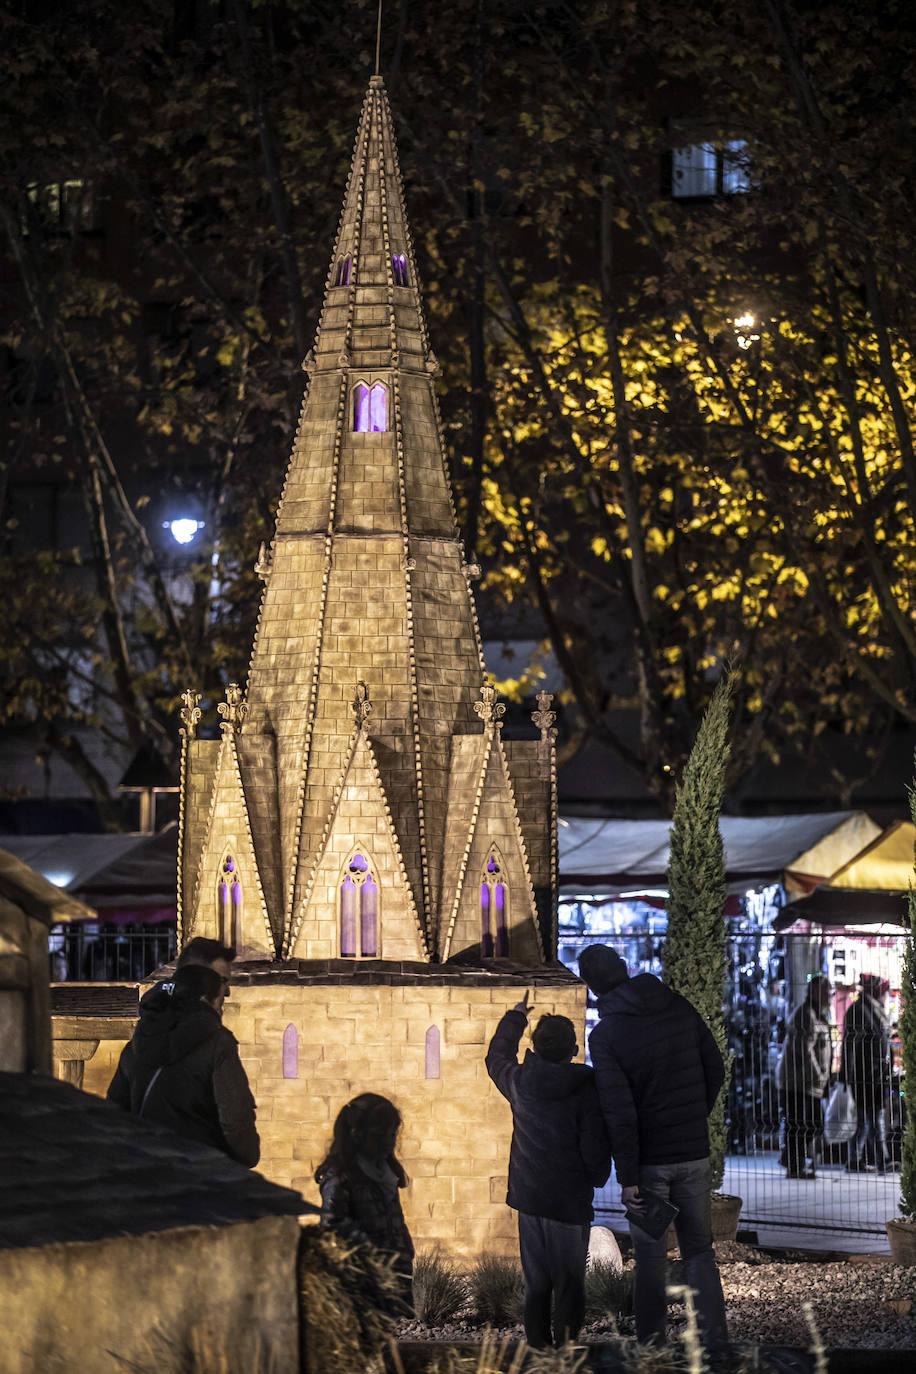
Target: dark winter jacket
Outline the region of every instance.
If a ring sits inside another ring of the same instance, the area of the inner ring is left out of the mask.
[[[883,1103],[883,1097],[890,1087],[892,1051],[889,1019],[878,1000],[862,992],[847,1010],[844,1018],[840,1078],[851,1087],[857,1096],[873,1098],[879,1108]]]
[[[618,1182],[622,1188],[637,1185],[640,1165],[676,1163],[702,1159],[709,1155],[708,1117],[725,1079],[724,1062],[709,1028],[690,1003],[651,974],[639,974],[598,997],[599,1022],[588,1040],[603,1114],[611,1139]]]
[[[330,1164],[319,1185],[321,1196],[321,1226],[337,1231],[348,1240],[369,1243],[379,1250],[392,1253],[397,1257],[396,1268],[409,1277],[412,1272],[414,1246],[404,1218],[398,1188],[404,1185],[387,1168],[357,1161],[349,1171],[341,1164]]]
[[[250,1168],[259,1161],[260,1145],[255,1123],[255,1105],[234,1037],[222,1024],[219,1013],[198,998],[170,997],[166,987],[154,988],[140,1003],[140,1018],[132,1039],[125,1048],[107,1094],[108,1100],[185,1137],[215,1147]]]
[[[823,1097],[829,1080],[832,1056],[832,1049],[829,1023],[821,1018],[813,1006],[806,999],[795,1009],[788,1022],[785,1041],[777,1067],[777,1086],[780,1091],[797,1096],[806,1096],[819,1099]]]
[[[610,1144],[603,1123],[592,1070],[584,1064],[552,1063],[529,1051],[521,1065],[517,1061],[518,1046],[527,1024],[525,1013],[510,1010],[503,1016],[490,1043],[486,1059],[487,1072],[512,1107],[513,1129],[509,1163],[507,1204],[521,1212],[567,1223],[584,1223],[593,1219],[593,1190],[606,1182],[611,1164]]]

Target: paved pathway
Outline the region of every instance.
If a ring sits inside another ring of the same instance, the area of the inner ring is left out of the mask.
[[[743,1200],[739,1229],[757,1233],[758,1244],[782,1247],[881,1254],[890,1253],[883,1224],[898,1214],[899,1174],[849,1174],[839,1165],[821,1166],[814,1180],[788,1180],[775,1151],[751,1156],[732,1156],[727,1160],[722,1192],[741,1196]],[[596,1194],[597,1221],[607,1220],[617,1226],[622,1218],[617,1184],[613,1174],[607,1186]]]

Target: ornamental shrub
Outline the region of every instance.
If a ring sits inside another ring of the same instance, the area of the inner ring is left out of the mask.
[[[726,1081],[710,1117],[710,1149],[714,1189],[722,1186],[726,1139],[725,1108],[730,1070],[723,1011],[726,980],[725,863],[719,820],[724,795],[726,766],[729,755],[728,729],[732,707],[733,677],[729,672],[719,682],[703,717],[676,794],[670,841],[668,884],[667,929],[662,960],[664,983],[689,1000],[707,1023],[726,1062]]]
[[[899,1209],[905,1219],[916,1222],[916,888],[911,881],[908,906],[909,926],[902,969],[901,1008],[899,1024],[906,1110],[906,1118],[902,1139],[900,1200]],[[911,817],[916,826],[916,776],[914,786],[907,790]]]

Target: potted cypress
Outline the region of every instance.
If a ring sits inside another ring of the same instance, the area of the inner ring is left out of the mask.
[[[916,1265],[916,889],[911,882],[908,907],[909,927],[903,964],[899,1029],[907,1111],[902,1140],[901,1161],[900,1217],[885,1222],[894,1262],[898,1264]],[[916,779],[909,792],[910,817],[916,825]]]
[[[725,860],[719,822],[725,787],[725,771],[729,753],[728,730],[733,700],[733,676],[729,671],[718,683],[703,718],[676,794],[670,841],[668,881],[667,931],[662,962],[664,982],[691,1002],[708,1025],[726,1062],[726,1079],[710,1118],[710,1153],[713,1177],[713,1232],[716,1240],[735,1239],[742,1199],[719,1193],[724,1175],[726,1135],[725,1107],[731,1070],[723,1011],[726,985]]]

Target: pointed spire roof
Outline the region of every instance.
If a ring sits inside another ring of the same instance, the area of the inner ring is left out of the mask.
[[[481,646],[455,519],[433,381],[439,369],[429,347],[388,102],[382,78],[373,76],[365,97],[316,342],[305,363],[310,381],[295,439],[271,549],[258,563],[266,584],[249,675],[248,716],[241,735],[274,734],[279,822],[277,883],[285,895],[284,928],[292,930],[349,747],[353,722],[351,702],[357,681],[366,681],[372,702],[371,743],[429,952],[436,948],[451,741],[454,734],[478,734],[482,725],[474,710],[484,678]],[[366,400],[375,391],[367,429]]]

